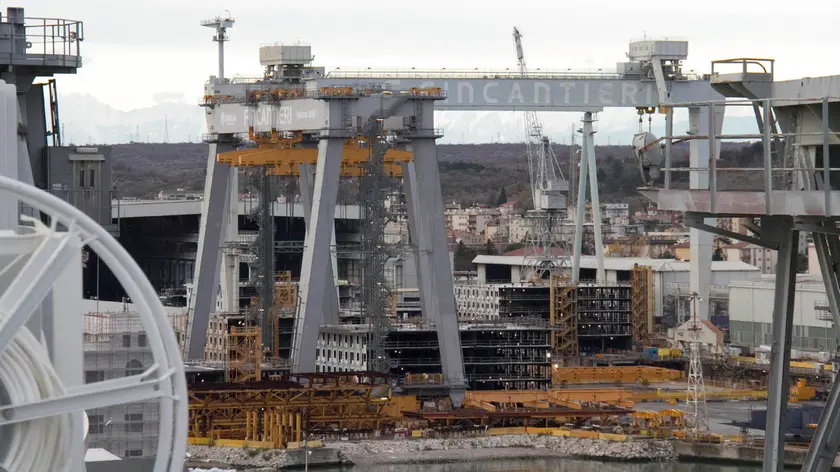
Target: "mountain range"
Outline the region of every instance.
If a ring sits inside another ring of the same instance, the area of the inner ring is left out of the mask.
[[[64,143],[69,144],[116,144],[134,142],[199,142],[206,129],[203,109],[196,103],[188,103],[181,94],[157,94],[148,106],[128,111],[118,110],[87,94],[70,94],[60,96],[60,113]],[[436,127],[443,129],[444,133],[441,143],[456,144],[523,142],[525,134],[523,113],[513,112],[451,112],[436,112]],[[632,137],[639,129],[638,118],[632,108],[602,112],[596,125],[596,144],[630,145]],[[580,128],[580,114],[540,112],[544,133],[557,143],[569,143],[572,127]],[[728,116],[724,123],[726,133],[757,133],[754,117],[747,116]],[[650,129],[657,135],[664,134],[664,119],[656,114]],[[688,127],[687,120],[680,120],[679,114],[674,125],[675,134],[682,134]],[[648,123],[646,118],[641,126],[647,130]]]

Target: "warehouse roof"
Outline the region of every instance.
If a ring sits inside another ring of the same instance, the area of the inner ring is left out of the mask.
[[[755,289],[774,290],[776,285],[775,276],[774,274],[763,275],[761,278],[755,280],[729,281],[729,287]],[[825,286],[821,277],[813,274],[797,274],[796,281],[796,290],[825,293]]]
[[[656,272],[686,272],[690,270],[690,263],[673,259],[658,259],[639,257],[608,257],[604,259],[604,270],[623,271],[631,271],[635,264],[652,267]],[[473,261],[474,264],[486,264],[516,266],[526,266],[523,256],[478,255]],[[712,261],[712,270],[717,272],[734,271],[753,272],[760,270],[756,267],[740,261]],[[581,256],[581,269],[596,269],[596,258],[592,256]]]

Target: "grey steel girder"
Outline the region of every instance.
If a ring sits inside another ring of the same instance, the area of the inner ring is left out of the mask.
[[[338,192],[344,136],[335,136],[329,135],[319,143],[310,219],[306,232],[299,287],[300,301],[292,346],[292,373],[315,372],[317,345],[320,329],[325,320],[324,313],[330,303],[327,299],[326,286],[324,279],[331,270],[331,254],[330,245],[334,227],[334,214]]]
[[[793,330],[793,314],[798,255],[797,249],[799,232],[793,229],[793,218],[789,216],[770,216],[762,218],[762,226],[766,238],[771,231],[779,240],[779,250],[772,327],[773,340],[772,344],[766,430],[764,457],[764,472],[781,472],[784,467],[784,447],[789,389],[790,353]]]
[[[236,176],[228,164],[219,163],[216,158],[218,153],[233,150],[233,136],[220,135],[217,142],[209,144],[205,189],[200,221],[199,238],[192,292],[188,304],[188,327],[185,343],[185,357],[190,360],[203,360],[210,315],[215,311],[217,292],[219,285],[222,254],[221,248],[227,231],[230,201],[237,196],[231,194],[231,181]]]
[[[424,133],[415,135],[411,139],[417,185],[417,192],[412,195],[414,202],[409,203],[408,207],[417,211],[415,220],[419,227],[427,228],[429,239],[428,250],[430,254],[431,273],[423,275],[424,284],[433,292],[427,297],[425,305],[434,307],[430,316],[435,324],[438,338],[444,381],[450,388],[462,388],[466,386],[457,316],[457,306],[454,293],[454,282],[449,256],[439,172],[434,135]],[[413,101],[416,108],[415,116],[420,130],[433,130],[434,108],[434,101]],[[423,230],[414,233],[421,234]]]
[[[440,311],[436,306],[436,299],[432,291],[431,282],[432,253],[430,245],[430,235],[428,225],[419,224],[421,218],[417,204],[418,200],[415,196],[419,194],[416,170],[414,162],[400,163],[403,170],[404,191],[406,198],[410,240],[412,248],[419,289],[421,312],[425,322],[433,323],[432,314]]]
[[[840,382],[835,381],[832,386],[817,429],[802,468],[802,472],[827,472],[833,467],[840,444]],[[814,233],[815,246],[830,308],[836,335],[840,340],[840,279],[838,279],[838,270],[840,270],[840,246],[836,237],[832,237],[827,233]]]
[[[327,267],[327,273],[323,279],[325,286],[324,291],[326,299],[325,301],[324,324],[338,324],[339,320],[339,305],[337,288],[338,284],[337,279],[337,251],[331,251],[330,263]],[[314,171],[315,169],[313,164],[299,164],[299,176],[300,190],[304,215],[304,221],[308,232],[310,225],[312,204],[314,188]],[[331,239],[331,247],[335,247],[336,243],[335,228],[333,223]]]

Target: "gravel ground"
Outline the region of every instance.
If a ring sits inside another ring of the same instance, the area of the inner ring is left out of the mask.
[[[666,441],[639,441],[615,442],[590,439],[542,436],[510,435],[477,438],[440,440],[434,439],[390,441],[365,441],[350,443],[339,442],[327,444],[327,447],[339,449],[345,459],[360,464],[420,463],[466,461],[478,459],[491,459],[533,457],[556,457],[585,458],[622,461],[676,461],[676,455],[671,444]]]
[[[522,435],[508,435],[461,439],[428,439],[382,440],[328,443],[325,447],[337,449],[345,461],[360,464],[439,463],[495,459],[555,457],[624,461],[675,461],[676,455],[672,446],[668,441],[637,441],[617,442],[580,438]],[[188,465],[208,470],[234,468],[243,471],[254,471],[258,468],[279,469],[287,464],[285,450],[255,450],[189,445]]]
[[[271,468],[276,469],[286,465],[286,451],[281,449],[270,450],[244,449],[225,447],[188,445],[187,454],[188,452],[187,465],[191,467],[199,467],[208,469],[229,467],[239,469]]]

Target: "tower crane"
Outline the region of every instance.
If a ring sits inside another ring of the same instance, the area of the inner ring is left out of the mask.
[[[547,272],[554,268],[568,267],[568,252],[554,250],[565,246],[562,235],[558,245],[556,236],[566,212],[566,196],[569,190],[569,184],[564,176],[552,149],[549,138],[542,133],[542,126],[535,111],[525,111],[525,121],[526,131],[525,138],[531,191],[534,209],[525,214],[532,223],[525,254],[526,265],[533,267],[524,277],[541,280],[547,278]],[[518,28],[514,26],[513,33],[519,71],[522,77],[529,77],[521,40],[522,36]]]

